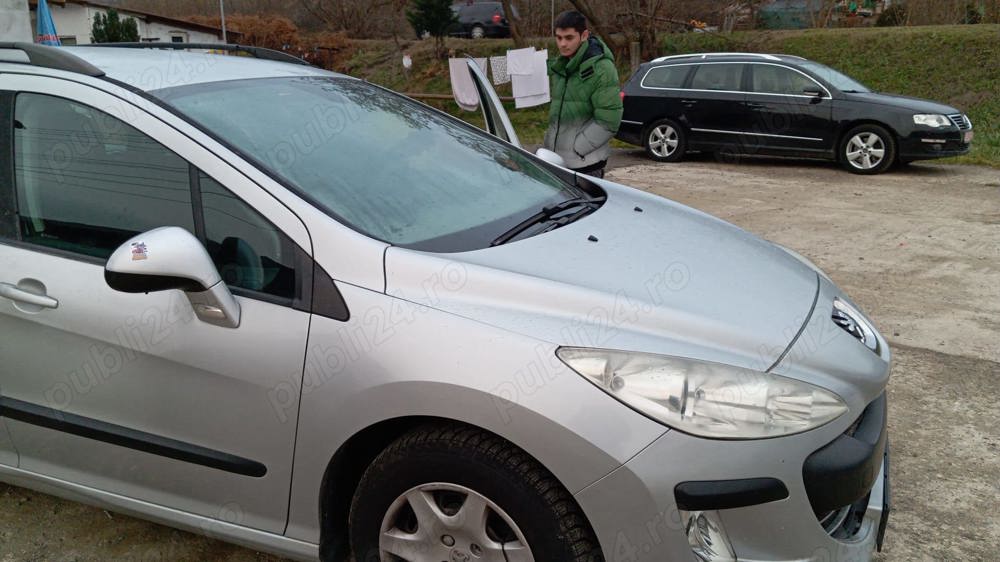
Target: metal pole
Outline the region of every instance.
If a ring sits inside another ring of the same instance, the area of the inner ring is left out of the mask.
[[[225,19],[224,4],[224,0],[219,0],[221,20],[222,35],[223,43],[226,44],[228,43],[227,36]]]
[[[551,0],[551,13],[550,30],[549,34],[553,33],[554,31],[554,8],[555,0]]]

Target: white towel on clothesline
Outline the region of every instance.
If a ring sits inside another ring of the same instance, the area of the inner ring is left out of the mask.
[[[531,56],[532,60],[527,74],[512,74],[512,88],[515,101],[515,108],[524,108],[540,105],[550,101],[550,90],[547,67],[548,50],[535,51]]]

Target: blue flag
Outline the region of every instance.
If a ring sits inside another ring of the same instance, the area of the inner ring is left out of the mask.
[[[55,28],[49,8],[47,4],[46,0],[38,0],[37,11],[37,30],[36,43],[53,46],[60,46],[61,44]]]

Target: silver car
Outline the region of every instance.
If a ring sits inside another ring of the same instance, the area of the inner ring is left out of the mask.
[[[298,63],[279,53],[250,48],[240,56],[151,48],[62,48],[3,43],[0,53],[0,147],[0,213],[0,480],[298,559],[407,561],[868,560],[881,544],[888,513],[888,458],[885,391],[891,365],[887,343],[847,296],[807,259],[706,214],[628,187],[570,172],[553,153],[523,151],[494,91],[474,63],[469,71],[480,92],[488,133],[376,85]]]

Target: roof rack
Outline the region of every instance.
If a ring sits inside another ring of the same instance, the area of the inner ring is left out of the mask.
[[[96,67],[80,58],[58,48],[27,42],[0,42],[0,51],[7,50],[20,51],[24,56],[19,60],[14,60],[0,54],[0,62],[12,62],[60,70],[82,74],[94,77],[104,76],[104,72]]]
[[[126,43],[104,43],[84,45],[77,45],[87,47],[98,47],[152,49],[169,49],[180,50],[193,49],[247,53],[255,58],[267,60],[312,66],[310,63],[300,58],[281,51],[260,47],[232,44],[189,43],[169,42],[128,42]]]
[[[718,53],[695,53],[660,57],[651,61],[652,62],[662,62],[668,60],[683,58],[694,58],[696,57],[704,59],[712,57],[732,57],[736,56],[753,57],[779,61],[781,59],[776,56],[768,54],[756,53],[726,52],[720,52]]]

